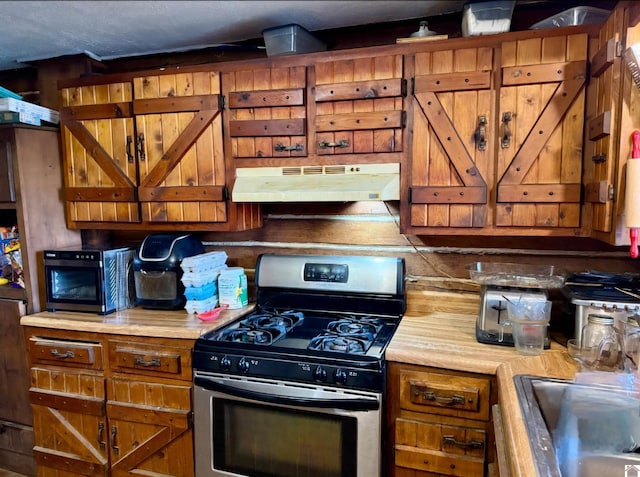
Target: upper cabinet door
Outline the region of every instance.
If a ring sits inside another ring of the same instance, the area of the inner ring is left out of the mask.
[[[403,55],[389,55],[385,56],[338,60],[315,63],[311,77],[313,99],[315,112],[314,137],[310,135],[315,153],[319,155],[348,154],[377,154],[371,159],[386,161],[390,160],[383,153],[398,153],[402,151],[403,141],[402,133],[406,122],[406,117],[403,108],[403,99],[406,95],[406,82],[403,78]]]
[[[132,97],[132,88],[129,82],[66,88],[60,91],[61,106],[60,119],[64,167],[65,195],[69,222],[139,222],[140,218],[137,200],[137,166],[135,158],[135,139],[131,105]]]
[[[614,245],[630,245],[630,235],[625,210],[627,201],[626,190],[626,164],[633,154],[632,135],[635,130],[640,129],[640,117],[638,113],[640,102],[640,89],[636,86],[630,69],[625,60],[624,50],[640,40],[640,25],[637,21],[637,2],[621,2],[602,26],[596,39],[592,41],[591,62],[586,117],[585,168],[584,174],[585,192],[585,217],[590,221],[592,237]]]
[[[306,81],[306,66],[297,67],[282,67],[246,69],[223,74],[223,92],[227,101],[228,113],[225,117],[225,123],[228,134],[232,157],[239,159],[267,159],[259,163],[263,165],[278,165],[278,159],[307,157],[308,153],[307,138]]]
[[[552,229],[580,227],[582,165],[582,152],[587,64],[587,34],[541,37],[503,43],[500,67],[501,81],[498,118],[499,126],[497,169],[497,199],[495,223],[499,227],[522,227]]]
[[[491,129],[489,122],[493,115],[493,93],[491,87],[491,72],[493,68],[493,50],[489,48],[470,48],[416,53],[414,61],[414,78],[412,107],[413,131],[409,189],[410,213],[410,226],[420,228],[485,227],[489,217],[487,205],[488,200],[487,187],[493,172],[493,143],[490,139]]]
[[[220,78],[217,72],[201,72],[139,77],[133,79],[134,91],[133,109],[136,122],[136,137],[139,171],[139,183],[138,190],[143,220],[147,222],[175,223],[188,222],[223,222],[228,219],[224,192],[226,177],[222,132]]]

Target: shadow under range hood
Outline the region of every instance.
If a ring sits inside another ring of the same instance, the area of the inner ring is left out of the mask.
[[[237,202],[331,202],[399,200],[399,163],[387,164],[327,165],[312,166],[236,168],[236,179],[232,192],[232,201]]]

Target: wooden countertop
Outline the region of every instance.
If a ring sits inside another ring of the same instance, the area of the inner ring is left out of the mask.
[[[255,305],[251,304],[241,309],[224,310],[218,318],[208,321],[202,321],[194,314],[190,314],[183,310],[170,311],[135,308],[120,311],[107,315],[73,312],[58,311],[54,312],[44,312],[23,316],[21,320],[21,325],[66,330],[87,331],[91,332],[155,337],[189,339],[196,339],[203,334],[211,330],[222,326],[251,311]]]
[[[475,337],[475,324],[479,309],[479,297],[477,293],[458,291],[422,290],[408,292],[408,309],[386,351],[386,360],[497,376],[499,401],[510,468],[512,477],[537,477],[531,448],[525,428],[512,376],[523,374],[572,379],[579,366],[567,355],[565,347],[553,341],[549,350],[545,350],[540,356],[524,356],[517,353],[514,348],[478,343]]]
[[[479,294],[462,286],[462,290],[445,290],[439,289],[409,290],[407,294],[407,311],[386,352],[386,360],[497,376],[499,401],[512,477],[532,477],[536,476],[533,458],[512,379],[515,374],[526,374],[572,379],[577,369],[575,362],[569,358],[564,347],[555,342],[538,357],[520,356],[513,348],[478,343],[475,337],[475,324],[479,308]],[[228,323],[252,310],[255,304],[242,309],[225,311],[215,320],[204,322],[183,310],[173,311],[149,310],[138,308],[120,311],[106,316],[74,312],[43,312],[22,317],[21,324],[27,326],[128,335],[196,339],[203,334]]]

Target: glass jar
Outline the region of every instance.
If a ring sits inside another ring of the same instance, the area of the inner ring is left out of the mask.
[[[621,323],[619,333],[621,334],[625,359],[624,365],[625,371],[632,372],[636,372],[638,369],[638,365],[640,354],[640,327],[635,316],[629,316],[626,322]]]
[[[588,316],[587,323],[582,330],[581,339],[581,351],[582,361],[585,366],[590,369],[612,371],[621,370],[624,359],[622,341],[620,335],[616,330],[614,326],[614,319],[609,316],[592,314]]]

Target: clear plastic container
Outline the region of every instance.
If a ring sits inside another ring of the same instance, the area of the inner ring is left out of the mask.
[[[610,14],[610,11],[599,8],[587,6],[580,6],[571,8],[540,21],[531,26],[530,29],[542,29],[558,27],[573,26],[586,24],[601,23],[605,21]]]
[[[464,37],[478,35],[501,33],[509,31],[513,12],[515,4],[515,0],[497,0],[493,1],[485,1],[465,4],[463,8],[462,33]]]
[[[469,271],[472,280],[482,285],[505,286],[525,288],[560,288],[564,285],[565,279],[564,273],[553,266],[509,263],[489,263],[475,262],[470,264],[466,267]]]

